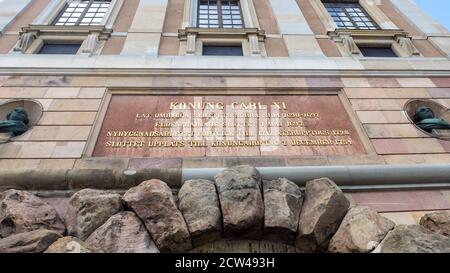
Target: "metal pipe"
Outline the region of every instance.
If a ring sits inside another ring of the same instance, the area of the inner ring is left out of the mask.
[[[307,181],[322,177],[328,177],[334,181],[340,186],[345,189],[355,190],[362,189],[397,189],[418,188],[423,189],[430,188],[450,188],[450,164],[416,164],[412,165],[360,165],[338,166],[309,166],[287,167],[258,167],[259,172],[264,180],[271,180],[283,177],[288,179],[303,187]],[[225,169],[221,168],[193,168],[182,170],[182,182],[192,179],[204,179],[213,180],[215,175]]]
[[[288,167],[257,167],[264,180],[271,180],[284,177],[294,182],[300,186],[304,186],[307,181],[322,177],[328,177],[334,181],[344,190],[353,191],[397,190],[420,189],[450,189],[450,164],[417,164],[413,165],[362,165],[340,166],[310,166]],[[0,170],[0,191],[13,188],[17,189],[41,191],[64,191],[77,190],[85,188],[114,189],[128,189],[139,184],[144,181],[155,178],[164,181],[172,188],[180,188],[183,182],[192,179],[203,179],[214,180],[214,176],[226,168],[168,168],[144,169],[136,170],[117,168],[109,169],[79,169],[57,170],[36,169],[32,170]]]

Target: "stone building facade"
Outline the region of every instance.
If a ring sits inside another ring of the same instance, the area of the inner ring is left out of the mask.
[[[414,124],[414,111],[421,105],[427,105],[441,118],[450,121],[450,33],[420,9],[413,0],[362,0],[356,1],[286,0],[112,0],[108,1],[52,0],[2,0],[0,5],[0,111],[2,120],[14,107],[23,106],[30,117],[30,131],[0,144],[0,190],[11,188],[38,191],[50,196],[85,188],[127,189],[147,179],[158,178],[178,189],[190,170],[221,168],[244,164],[263,168],[278,167],[320,167],[333,177],[332,167],[370,166],[369,173],[359,172],[360,184],[342,184],[348,198],[355,204],[367,205],[399,224],[416,224],[425,211],[450,209],[449,174],[422,176],[434,168],[441,169],[450,163],[450,144],[447,131],[425,132]],[[168,110],[172,101],[190,101],[199,96],[205,101],[231,105],[237,102],[286,102],[292,113],[319,113],[322,119],[315,123],[302,116],[308,125],[297,130],[326,130],[347,131],[351,143],[327,145],[320,142],[283,147],[275,151],[265,151],[259,146],[232,144],[221,147],[199,145],[143,148],[135,143],[109,149],[117,139],[107,133],[152,131],[136,119],[146,108]],[[381,183],[372,183],[366,176],[389,171],[389,167],[398,168],[399,181],[391,174]],[[407,177],[405,170],[413,172]]]

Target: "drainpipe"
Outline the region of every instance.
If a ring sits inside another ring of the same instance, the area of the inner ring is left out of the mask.
[[[214,176],[225,168],[153,168],[134,170],[115,167],[108,169],[82,169],[48,170],[42,169],[22,170],[18,169],[0,170],[0,191],[8,189],[19,189],[37,191],[74,191],[86,188],[92,188],[110,190],[126,190],[146,180],[153,179],[159,179],[165,182],[173,189],[179,189],[184,181],[192,179],[203,179],[214,180]],[[417,164],[413,165],[362,165],[340,166],[309,166],[287,167],[257,167],[264,180],[271,180],[284,177],[294,182],[300,186],[304,186],[307,181],[327,176],[343,189],[347,191],[405,190],[411,189],[450,189],[450,164]]]
[[[328,177],[334,181],[343,189],[348,191],[365,190],[422,189],[450,189],[450,164],[415,164],[413,165],[358,165],[336,166],[310,166],[288,167],[261,167],[257,168],[264,180],[271,180],[283,177],[288,179],[303,187],[307,181],[322,177]],[[213,180],[216,174],[223,170],[222,168],[192,168],[192,169],[182,169],[182,181],[186,181],[190,179],[204,179]]]

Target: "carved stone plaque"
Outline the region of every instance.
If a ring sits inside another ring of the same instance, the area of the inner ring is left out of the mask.
[[[154,95],[113,95],[107,109],[97,141],[93,156],[105,157],[182,157],[229,156],[237,157],[244,156],[303,156],[326,155],[352,155],[366,153],[354,127],[338,96],[334,95],[258,95],[236,96]]]

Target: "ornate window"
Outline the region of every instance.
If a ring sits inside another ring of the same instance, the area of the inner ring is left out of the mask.
[[[12,51],[16,53],[29,54],[77,54],[96,55],[101,53],[107,39],[111,36],[113,23],[117,17],[120,9],[126,0],[52,0],[48,5],[35,20],[31,25],[22,28],[20,39],[14,47]]]
[[[381,29],[361,6],[359,3],[345,3],[327,2],[323,2],[324,5],[329,14],[339,29],[357,29],[370,30]]]
[[[198,27],[203,28],[243,28],[244,26],[240,4],[240,1],[236,0],[200,0],[198,8]]]
[[[53,23],[53,25],[60,26],[79,26],[100,25],[111,4],[111,0],[74,0],[67,3],[59,15]]]

